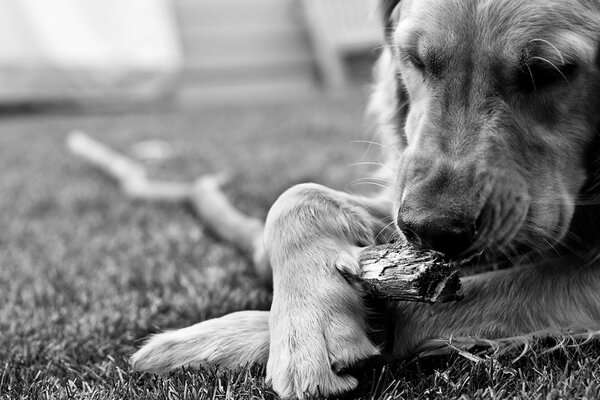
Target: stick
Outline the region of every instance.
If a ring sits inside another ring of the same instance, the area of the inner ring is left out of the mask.
[[[262,241],[264,225],[261,220],[240,213],[228,200],[221,189],[228,179],[225,173],[207,174],[197,179],[194,183],[184,182],[171,182],[149,179],[143,165],[97,141],[83,132],[75,131],[68,136],[66,144],[69,150],[116,181],[127,196],[134,200],[190,204],[198,217],[217,237],[231,244],[251,259],[257,273],[261,279],[267,282],[271,280],[271,272]]]
[[[75,131],[68,136],[67,145],[70,151],[99,169],[112,178],[116,180],[126,195],[133,199],[152,201],[171,202],[183,202],[188,200],[192,193],[192,187],[189,183],[169,182],[148,179],[146,171],[142,165],[119,153],[79,131]]]
[[[252,260],[255,270],[264,282],[268,282],[272,279],[270,266],[265,250],[263,240],[264,222],[257,218],[244,215],[232,205],[222,191],[220,184],[221,180],[209,176],[205,176],[198,179],[195,183],[190,201],[196,213],[205,224],[221,239],[235,246]]]
[[[444,262],[436,253],[417,249],[409,245],[389,244],[385,245],[368,247],[361,252],[359,259],[362,271],[359,279],[370,295],[385,300],[426,302],[430,303],[456,301],[462,297],[457,293],[460,289],[459,274],[457,270],[457,264]]]
[[[168,182],[149,179],[144,166],[93,139],[82,132],[72,132],[67,139],[67,146],[72,152],[117,181],[126,195],[136,200],[190,204],[199,218],[213,232],[221,239],[232,244],[251,259],[258,275],[267,283],[271,278],[271,271],[264,247],[263,240],[264,223],[260,220],[243,214],[230,203],[220,187],[228,180],[224,174],[208,175],[202,176],[193,183],[179,182]],[[368,247],[361,252],[359,260],[363,271],[361,277],[351,277],[360,280],[367,289],[368,293],[379,298],[393,300],[431,302],[444,302],[458,299],[457,291],[460,287],[458,274],[453,266],[442,262],[434,253],[417,250],[409,246],[386,245]]]

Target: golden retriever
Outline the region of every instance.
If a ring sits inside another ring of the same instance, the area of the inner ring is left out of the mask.
[[[273,271],[274,291],[271,312],[248,311],[232,314],[177,331],[156,335],[133,358],[134,368],[160,373],[183,365],[218,364],[228,367],[266,361],[268,378],[276,392],[284,397],[338,394],[356,387],[358,381],[345,370],[355,362],[382,353],[405,358],[430,340],[464,336],[499,338],[570,329],[594,330],[600,327],[600,6],[599,0],[382,0],[387,42],[376,68],[376,84],[371,109],[388,152],[385,170],[391,186],[377,197],[361,197],[306,183],[289,189],[274,204],[265,223],[264,242]],[[387,341],[373,334],[366,322],[367,309],[359,290],[345,280],[342,274],[357,272],[356,249],[373,243],[391,215],[405,239],[455,257],[482,250],[487,263],[504,267],[463,278],[463,301],[447,304],[387,303],[383,308]]]

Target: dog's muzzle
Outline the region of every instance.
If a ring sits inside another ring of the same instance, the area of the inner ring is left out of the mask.
[[[454,165],[436,163],[433,167],[418,175],[405,177],[403,184],[404,190],[398,212],[397,223],[407,240],[419,246],[440,252],[451,257],[465,256],[469,253],[489,248],[504,246],[514,238],[522,226],[527,214],[529,202],[526,185],[519,174],[496,170],[475,173],[482,170],[473,166],[461,167]]]

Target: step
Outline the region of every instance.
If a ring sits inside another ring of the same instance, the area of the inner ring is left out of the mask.
[[[280,69],[263,70],[245,71],[236,73],[222,74],[208,74],[186,73],[182,74],[179,81],[186,85],[218,86],[233,84],[240,84],[258,81],[271,80],[269,81],[303,80],[309,82],[316,81],[313,72],[304,68]]]
[[[239,74],[252,76],[259,75],[267,75],[280,70],[305,70],[308,74],[312,69],[313,64],[309,54],[302,52],[295,52],[293,53],[284,53],[266,57],[259,55],[243,55],[231,54],[220,57],[214,57],[202,59],[192,58],[187,60],[184,70],[184,74],[188,76],[192,75],[200,78],[209,80],[218,77],[222,77],[235,76]]]
[[[281,26],[275,26],[276,30],[266,28],[250,30],[239,27],[223,31],[209,29],[192,31],[182,37],[182,43],[186,56],[192,59],[202,57],[202,58],[221,57],[233,54],[242,56],[257,55],[269,56],[275,54],[303,52],[309,53],[309,47],[307,39],[301,30],[292,28],[281,29]]]
[[[267,101],[277,101],[301,99],[317,93],[317,88],[315,84],[302,80],[295,81],[277,81],[255,82],[239,84],[224,85],[217,87],[194,85],[196,86],[181,87],[178,92],[176,97],[179,102],[183,104],[200,104],[221,103],[240,102],[253,103]]]
[[[180,27],[179,31],[182,38],[201,36],[211,37],[222,36],[237,36],[242,32],[247,35],[252,36],[262,36],[276,34],[280,34],[289,35],[296,34],[300,36],[307,34],[303,26],[299,24],[295,24],[283,21],[271,21],[267,24],[251,21],[249,21],[242,25],[234,25],[224,24],[208,26],[192,25]]]
[[[244,25],[260,23],[269,23],[272,21],[282,21],[299,23],[300,19],[299,9],[293,1],[285,0],[202,0],[198,1],[184,0],[179,0],[176,4],[176,15],[180,25],[185,28],[189,26],[200,26],[205,27],[225,24],[230,25]]]

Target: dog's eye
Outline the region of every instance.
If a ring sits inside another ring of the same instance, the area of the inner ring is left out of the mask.
[[[410,58],[409,56],[408,62],[414,67],[419,70],[423,70],[425,69],[425,65],[421,59],[415,56],[411,56]]]
[[[425,69],[425,65],[421,58],[420,59],[419,55],[414,52],[403,52],[402,54],[402,58],[404,62],[410,65],[414,68],[420,71],[424,71]]]
[[[519,73],[519,79],[518,83],[520,87],[528,91],[538,91],[548,87],[563,84],[568,84],[574,78],[578,68],[576,64],[570,63],[556,63],[541,57],[531,57],[522,61]]]

